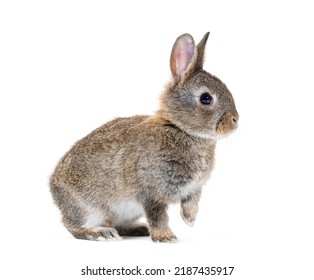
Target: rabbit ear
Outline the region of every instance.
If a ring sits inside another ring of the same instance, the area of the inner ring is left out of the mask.
[[[205,48],[207,40],[209,36],[210,32],[207,32],[197,46],[197,68],[198,68],[202,69],[203,67],[205,55]]]
[[[189,34],[186,33],[177,38],[177,39],[172,49],[170,61],[170,65],[171,71],[174,77],[180,77],[184,74],[191,62],[195,52],[195,45],[193,37]]]
[[[184,82],[188,76],[196,71],[196,70],[203,69],[204,60],[205,54],[205,48],[208,37],[210,33],[208,31],[200,42],[196,47],[193,38],[190,34],[184,34],[178,37],[172,49],[170,61],[170,65],[172,74],[174,79],[173,82],[176,83],[179,81]],[[181,79],[184,75],[186,78]]]

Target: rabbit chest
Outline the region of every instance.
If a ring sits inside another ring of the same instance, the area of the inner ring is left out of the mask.
[[[194,192],[198,191],[208,178],[213,167],[214,159],[215,141],[208,141],[192,137],[177,129],[168,129],[159,139],[158,134],[148,138],[143,148],[139,151],[140,157],[138,161],[138,168],[137,173],[140,184],[144,186],[143,191],[148,193],[153,193],[154,195],[164,199],[168,198],[171,201],[176,202]]]
[[[165,193],[175,201],[176,201],[188,196],[190,194],[199,191],[201,187],[205,184],[210,175],[214,162],[214,143],[202,143],[201,147],[193,146],[188,149],[182,154],[178,158],[178,154],[174,155],[175,160],[166,161],[165,166],[167,181],[165,184]]]

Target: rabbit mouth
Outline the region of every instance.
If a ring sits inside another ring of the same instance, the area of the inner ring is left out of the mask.
[[[225,136],[236,130],[236,129],[238,125],[238,114],[235,110],[235,112],[228,112],[224,113],[220,119],[217,124],[216,130],[217,134],[218,137]]]

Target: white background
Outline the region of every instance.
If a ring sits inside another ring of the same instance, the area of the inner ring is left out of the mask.
[[[86,266],[114,268],[139,266],[143,268],[164,268],[173,272],[175,266],[235,266],[232,276],[221,276],[216,279],[314,279],[313,262],[313,212],[313,158],[314,44],[313,33],[314,21],[311,1],[154,1],[0,1],[0,139],[1,187],[0,191],[1,235],[1,279],[83,279],[79,271]],[[158,97],[170,76],[169,63],[170,50],[176,38],[183,33],[190,32],[198,42],[207,31],[211,32],[208,42],[205,69],[221,78],[233,93],[240,116],[238,131],[218,144],[215,171],[204,189],[196,224],[192,230],[180,218],[178,205],[170,209],[170,225],[180,240],[174,244],[155,244],[148,238],[131,238],[116,242],[88,242],[74,239],[61,224],[59,212],[52,202],[48,185],[49,177],[59,159],[73,143],[97,127],[115,117],[139,114],[152,114],[158,107]],[[175,279],[210,279],[204,276],[176,276]],[[84,277],[90,279],[133,279],[133,277],[89,277]],[[159,279],[174,279],[169,273]]]

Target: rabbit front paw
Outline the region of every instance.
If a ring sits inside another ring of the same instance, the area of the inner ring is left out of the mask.
[[[177,241],[177,237],[174,234],[170,229],[166,229],[168,230],[152,230],[151,233],[151,237],[154,242],[172,242]]]
[[[194,204],[186,203],[182,203],[181,205],[181,209],[180,213],[182,218],[186,224],[192,227],[194,224],[196,217],[196,215],[198,211],[198,206]]]

